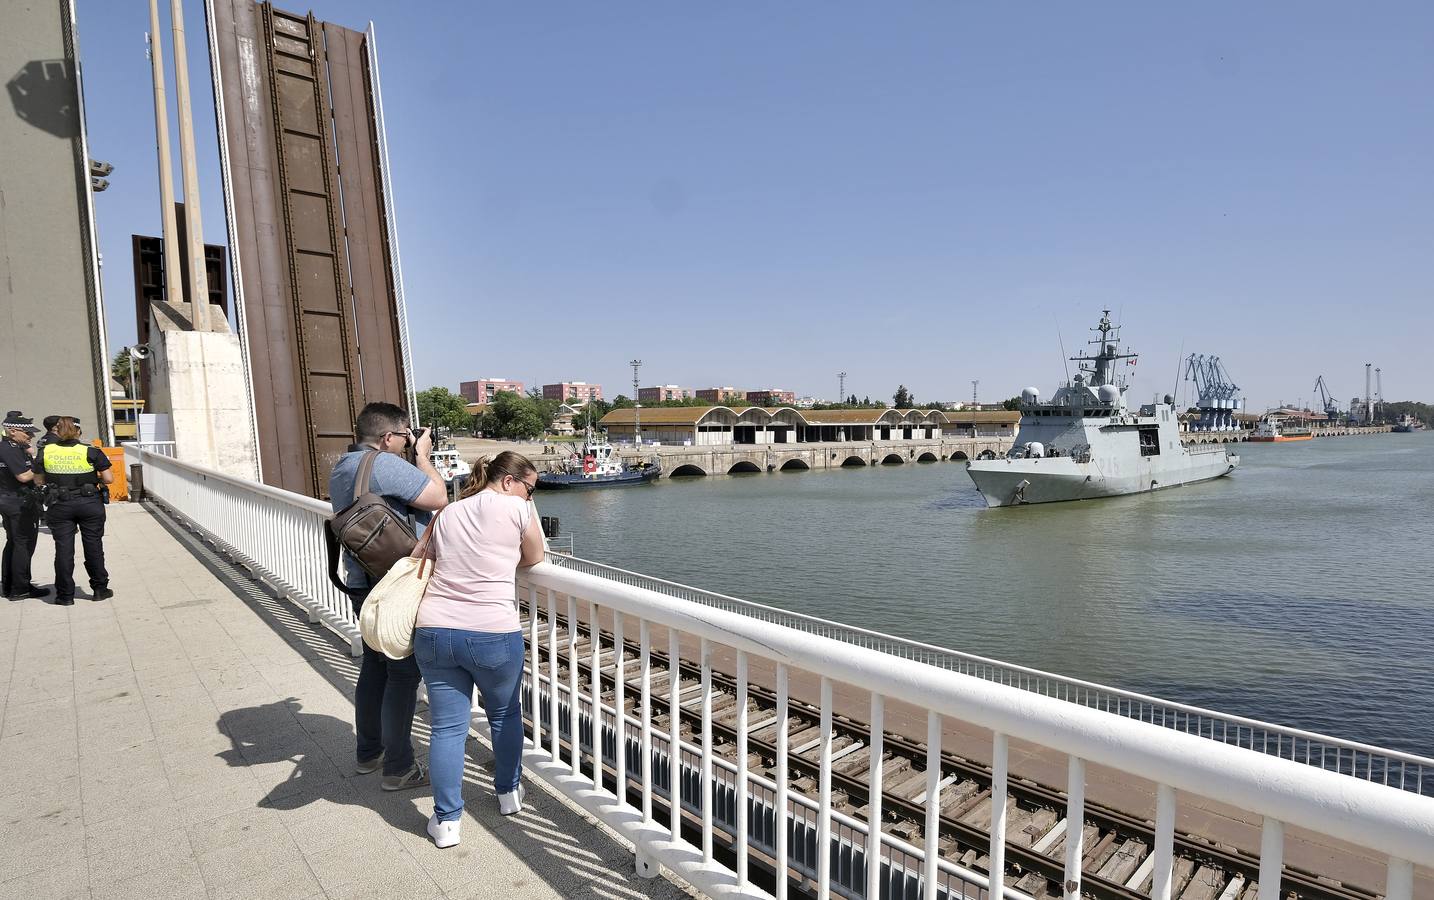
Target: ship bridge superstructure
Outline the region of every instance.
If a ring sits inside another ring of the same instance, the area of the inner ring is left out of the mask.
[[[1126,402],[1126,383],[1117,366],[1122,359],[1132,365],[1139,354],[1120,351],[1119,326],[1112,323],[1107,309],[1094,329],[1098,336],[1089,343],[1096,351],[1070,357],[1070,361],[1077,363],[1078,371],[1074,377],[1060,384],[1050,400],[1042,401],[1036,386],[1022,390],[1020,430],[1009,455],[1019,457],[1036,456],[1087,455],[1092,442],[1098,440],[1100,429],[1115,425],[1138,425],[1139,416],[1133,415]],[[1154,408],[1140,411],[1153,419],[1157,414]]]

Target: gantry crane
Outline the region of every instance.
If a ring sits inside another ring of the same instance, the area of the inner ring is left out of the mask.
[[[1217,356],[1191,355],[1186,362],[1186,379],[1194,382],[1197,390],[1200,419],[1191,426],[1194,431],[1221,431],[1235,428],[1234,414],[1241,408],[1241,402],[1237,397],[1239,389],[1233,382]]]

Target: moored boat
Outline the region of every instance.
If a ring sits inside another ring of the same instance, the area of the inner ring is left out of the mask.
[[[1289,425],[1279,419],[1272,417],[1267,417],[1259,422],[1249,438],[1252,442],[1281,442],[1302,441],[1312,439],[1313,435],[1309,428],[1296,425]]]
[[[465,462],[454,444],[450,443],[441,448],[434,448],[430,454],[430,460],[436,470],[444,480],[445,484],[451,487],[455,483],[461,487],[471,472],[470,466]]]
[[[1229,453],[1225,444],[1204,444],[1187,447],[1182,442],[1171,396],[1131,411],[1126,402],[1126,387],[1115,371],[1117,360],[1135,360],[1136,354],[1119,352],[1117,331],[1106,309],[1097,330],[1097,354],[1074,357],[1081,371],[1069,382],[1060,386],[1050,401],[1042,401],[1035,387],[1022,391],[1020,428],[1005,459],[969,461],[966,470],[990,507],[1097,498],[1144,492],[1203,481],[1229,474],[1238,466],[1239,457]]]
[[[1421,420],[1411,415],[1405,414],[1392,426],[1392,431],[1398,433],[1411,433],[1424,430],[1426,426]]]
[[[627,486],[650,483],[660,477],[662,470],[660,464],[655,461],[629,465],[623,462],[605,436],[597,436],[589,429],[579,452],[574,453],[561,463],[554,464],[553,470],[539,473],[537,487],[541,490],[564,490]]]

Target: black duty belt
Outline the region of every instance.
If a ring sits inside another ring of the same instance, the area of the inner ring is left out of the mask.
[[[99,498],[100,490],[97,485],[87,484],[76,486],[51,486],[47,499],[51,501],[65,501],[74,499]]]

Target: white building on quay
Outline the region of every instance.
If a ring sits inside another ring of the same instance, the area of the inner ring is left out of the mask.
[[[682,446],[788,444],[822,442],[925,440],[947,437],[1013,437],[1020,413],[1011,411],[953,411],[914,409],[875,409],[810,410],[787,407],[745,407],[708,406],[647,408],[640,410],[640,424],[643,441]],[[610,411],[600,422],[614,442],[633,442],[639,413],[630,407]]]

